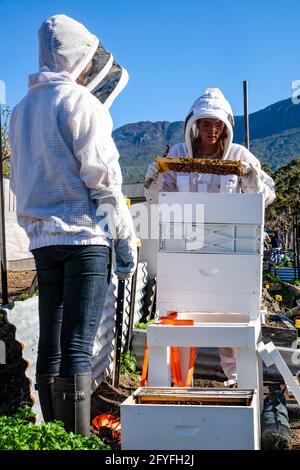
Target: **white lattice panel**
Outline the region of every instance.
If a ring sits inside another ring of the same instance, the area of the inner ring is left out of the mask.
[[[160,236],[160,251],[169,252],[179,252],[216,253],[233,253],[256,254],[261,252],[261,226],[251,225],[213,224],[173,224],[165,223],[161,225]]]

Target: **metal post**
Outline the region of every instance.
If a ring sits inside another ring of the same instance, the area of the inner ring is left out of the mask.
[[[8,304],[8,294],[7,271],[6,243],[5,230],[5,208],[4,201],[3,168],[3,164],[2,141],[2,108],[0,102],[0,205],[1,227],[0,234],[1,256],[1,272],[2,294],[2,305]]]
[[[132,341],[134,322],[135,306],[136,292],[137,278],[138,274],[139,252],[140,246],[138,243],[137,250],[137,267],[135,272],[132,277],[131,283],[130,302],[129,319],[128,332],[126,345],[125,349],[126,351],[130,350],[131,345]]]
[[[248,106],[248,81],[244,80],[246,81],[243,81],[243,85],[244,103],[244,124],[245,142],[245,146],[248,150],[249,148],[249,125]]]
[[[116,313],[116,322],[115,341],[114,356],[113,379],[113,386],[118,388],[119,384],[120,372],[120,365],[121,357],[122,341],[123,319],[124,300],[125,290],[125,281],[119,279],[118,282],[117,306]]]
[[[297,244],[296,246],[297,231],[296,218],[294,215],[292,219],[293,226],[292,224],[293,230],[292,229],[293,237],[293,260],[294,270],[294,274],[295,280],[297,277],[297,255],[296,251]]]
[[[296,248],[297,258],[296,256],[297,262],[297,278],[300,278],[300,253],[299,235],[298,229],[299,225],[299,221],[297,213],[296,215],[296,228],[295,232],[296,240]]]

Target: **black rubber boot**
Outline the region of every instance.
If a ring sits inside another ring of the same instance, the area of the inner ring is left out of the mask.
[[[86,373],[80,373],[68,378],[55,377],[54,386],[54,413],[55,419],[63,421],[66,431],[87,436],[90,436],[90,418],[91,396],[91,372]]]
[[[46,374],[44,375],[36,375],[36,381],[35,388],[38,392],[40,405],[44,421],[46,422],[50,422],[54,420],[54,379],[55,375]]]

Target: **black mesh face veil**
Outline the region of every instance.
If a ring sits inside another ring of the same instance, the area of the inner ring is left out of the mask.
[[[92,67],[87,77],[86,78],[85,85],[91,92],[100,81],[102,80],[109,70],[112,64],[113,60],[112,54],[104,49],[101,43],[99,43],[98,47],[92,59]]]
[[[117,63],[113,62],[113,64],[108,74],[97,86],[93,91],[93,94],[104,104],[112,102],[117,95],[122,91],[127,82],[127,74],[125,70]]]
[[[85,85],[90,91],[100,102],[110,108],[110,106],[116,97],[123,89],[127,85],[128,77],[127,71],[113,60],[112,54],[106,51],[100,43],[92,61],[92,67],[86,79]]]

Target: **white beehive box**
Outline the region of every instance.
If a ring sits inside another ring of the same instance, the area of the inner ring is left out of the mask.
[[[221,194],[181,193],[179,199],[177,193],[160,193],[160,251],[158,255],[158,280],[157,303],[160,314],[165,315],[168,310],[208,312],[237,312],[249,315],[250,320],[257,318],[260,310],[262,271],[262,236],[264,213],[262,194]]]
[[[259,449],[259,429],[256,410],[256,393],[252,391],[253,395],[250,404],[234,406],[217,405],[169,404],[157,404],[135,403],[134,394],[121,404],[122,442],[122,450],[226,450],[252,450]]]

